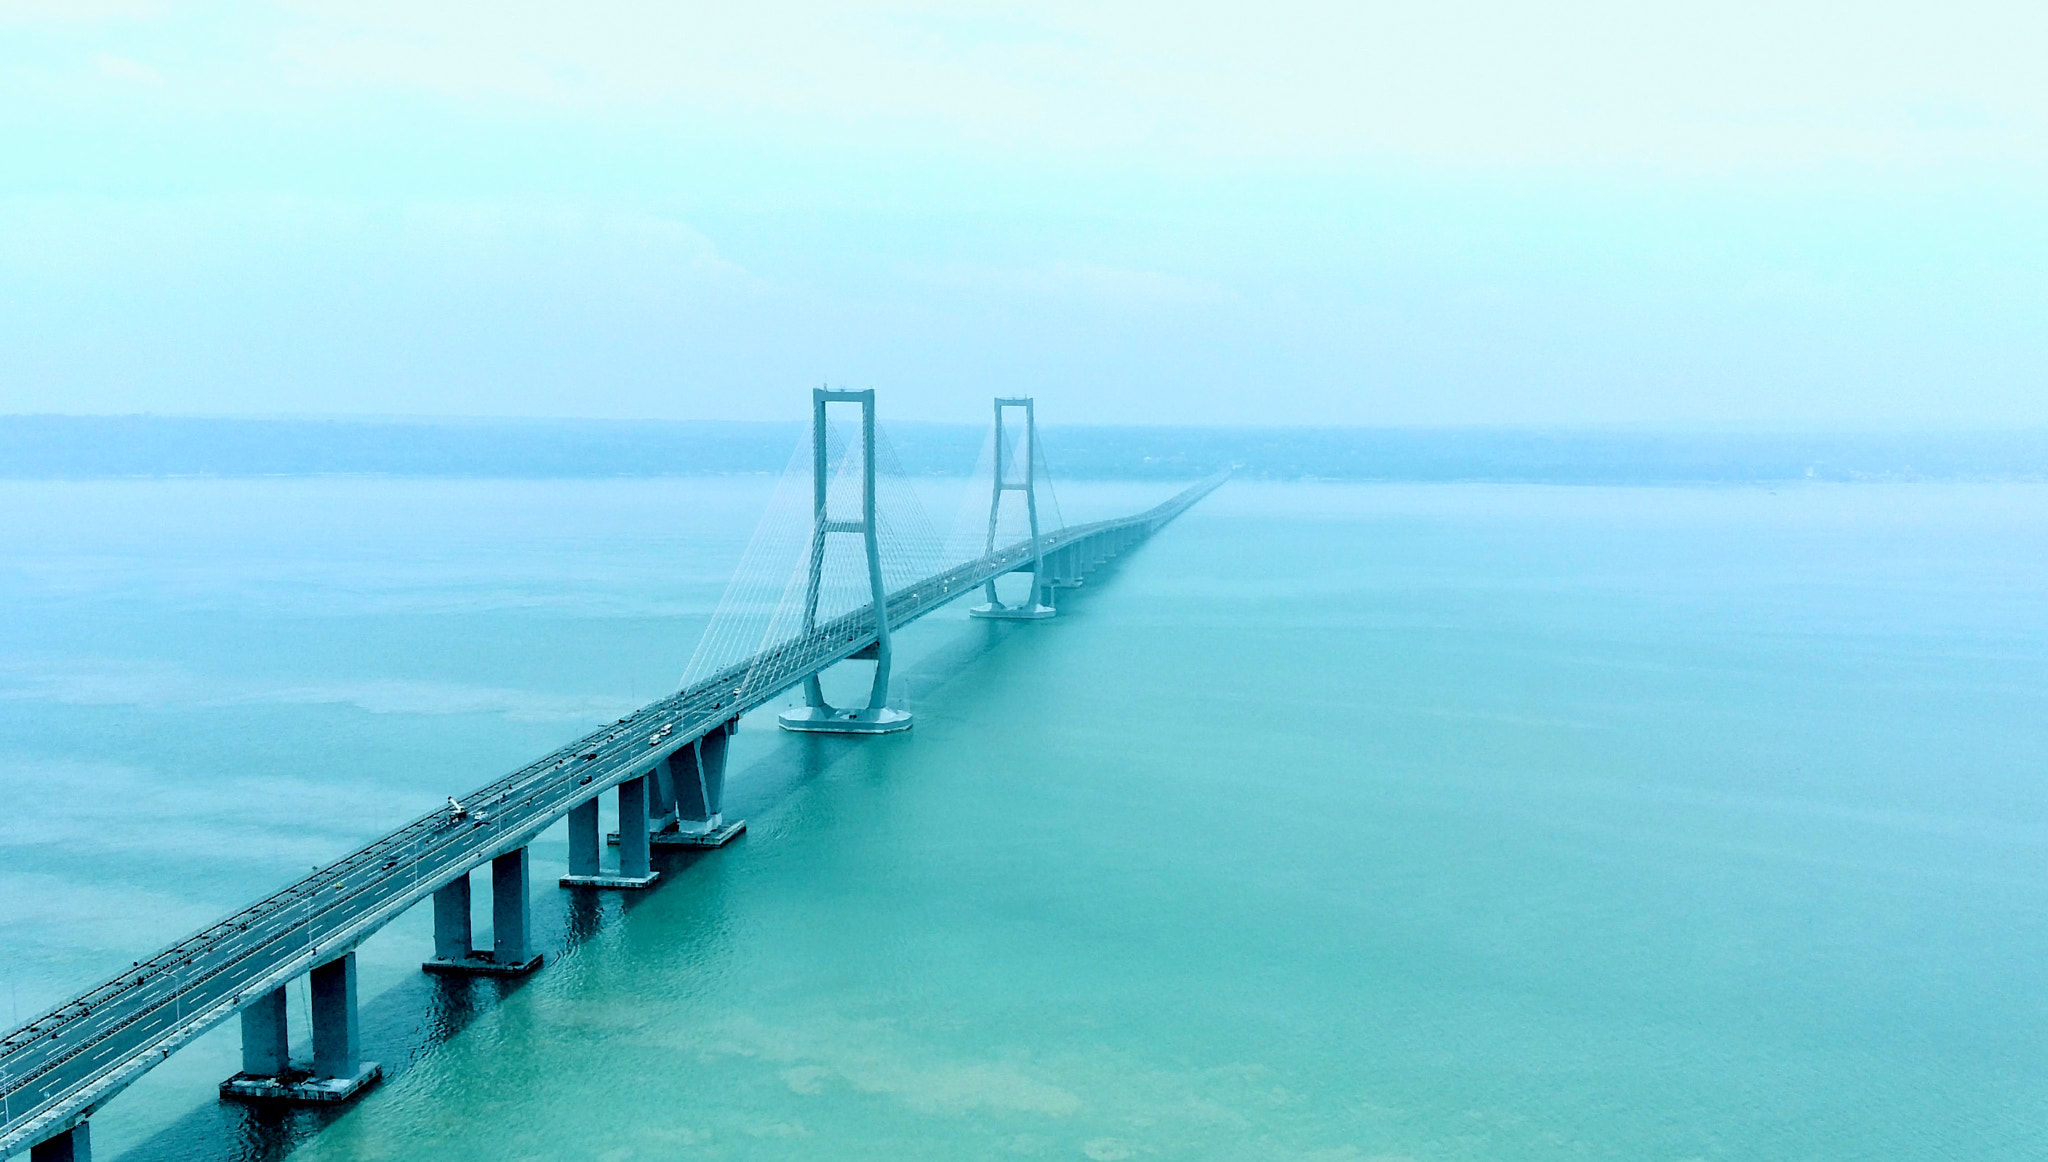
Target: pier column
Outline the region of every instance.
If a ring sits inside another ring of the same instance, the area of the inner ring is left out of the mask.
[[[676,795],[670,775],[670,763],[664,760],[649,775],[649,832],[659,832],[674,822],[676,810]]]
[[[620,866],[615,873],[601,869],[602,836],[598,825],[598,803],[595,797],[571,809],[569,816],[570,844],[570,869],[559,881],[565,887],[640,889],[652,885],[660,876],[651,867],[651,839],[648,827],[649,787],[651,776],[643,775],[618,784],[619,828],[617,839]]]
[[[652,873],[648,823],[648,776],[639,776],[620,783],[618,787],[619,803],[619,876],[629,879],[645,877]]]
[[[701,752],[704,740],[700,738],[672,753],[663,765],[663,772],[673,791],[676,820],[679,828],[688,828],[693,822],[705,818],[702,784],[699,768]]]
[[[530,915],[528,885],[530,856],[527,846],[496,857],[492,860],[493,960],[502,965],[523,965],[538,959],[530,952]]]
[[[357,1001],[357,980],[355,958],[353,951],[313,969],[310,975],[315,1077],[325,1079],[341,1079],[354,1077],[361,1069]]]
[[[471,955],[473,944],[470,876],[466,873],[434,892],[435,958],[452,961],[466,959]]]
[[[745,830],[745,820],[726,821],[722,814],[723,794],[730,737],[739,724],[731,719],[670,757],[666,772],[675,791],[676,829],[657,834],[654,841],[664,846],[718,847]]]
[[[569,874],[576,877],[596,877],[600,872],[601,848],[599,830],[599,807],[598,798],[594,796],[569,810],[568,818],[569,840]]]
[[[278,987],[241,1010],[242,1074],[254,1077],[278,1077],[289,1069],[289,1036],[287,1018],[287,997],[284,987]]]
[[[282,987],[265,994],[243,1009],[243,1071],[221,1084],[219,1092],[224,1099],[326,1104],[345,1101],[382,1076],[379,1064],[361,1060],[355,959],[352,951],[315,968],[309,973],[314,1057],[311,1075],[289,1068],[285,992]]]
[[[91,1156],[89,1123],[81,1121],[66,1131],[32,1146],[30,1153],[30,1162],[90,1162]]]
[[[1080,549],[1070,545],[1061,549],[1055,554],[1051,568],[1054,586],[1058,588],[1074,588],[1081,584],[1081,574]]]
[[[723,795],[725,787],[730,738],[737,730],[739,724],[736,718],[723,723],[721,728],[700,740],[699,762],[702,781],[703,805],[708,812],[700,818],[714,820],[722,817]]]
[[[467,873],[434,892],[435,924],[435,957],[422,965],[424,971],[451,974],[508,976],[522,974],[540,966],[543,957],[531,950],[530,908],[527,881],[531,863],[527,848],[493,858],[492,867],[493,950],[481,951],[474,948],[471,914],[471,879]]]

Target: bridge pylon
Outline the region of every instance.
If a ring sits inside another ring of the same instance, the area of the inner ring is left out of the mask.
[[[805,705],[783,712],[778,719],[781,728],[805,733],[876,734],[906,730],[912,725],[912,714],[886,707],[892,657],[886,590],[881,567],[876,510],[876,423],[874,390],[848,391],[820,388],[813,391],[813,447],[814,513],[802,631],[807,635],[815,632],[828,536],[835,533],[858,534],[863,538],[875,624],[875,642],[854,657],[873,657],[876,666],[868,705],[860,710],[834,707],[826,703],[817,673],[803,679]],[[855,403],[861,408],[862,473],[861,517],[857,520],[833,520],[828,509],[828,406],[834,403]]]
[[[1039,525],[1035,493],[1036,466],[1039,460],[1035,423],[1034,398],[996,398],[994,402],[994,464],[991,503],[984,552],[995,551],[1002,497],[1007,490],[1024,492],[1034,552],[1030,569],[1033,577],[1029,597],[1022,603],[1007,606],[1001,602],[994,578],[986,582],[987,603],[970,608],[969,615],[981,618],[1031,620],[1050,618],[1057,612],[1051,603],[1053,580],[1048,576]],[[1009,461],[1005,425],[1006,410],[1019,407],[1024,413],[1024,475],[1021,483],[1008,483]]]

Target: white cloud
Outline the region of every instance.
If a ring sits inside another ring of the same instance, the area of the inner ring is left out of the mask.
[[[1081,303],[1092,307],[1132,311],[1146,311],[1227,303],[1240,297],[1216,282],[1149,270],[1132,269],[1082,262],[1061,262],[1026,268],[948,267],[919,269],[913,276],[937,286],[1056,301]]]
[[[1860,413],[1883,395],[1899,415],[2038,422],[2048,87],[2037,79],[2048,8],[2015,3],[1841,5],[1804,0],[1688,8],[1607,1],[1212,5],[782,0],[743,5],[537,0],[511,4],[312,0],[99,24],[21,23],[49,5],[0,2],[14,20],[0,103],[25,125],[0,195],[0,344],[16,354],[0,398],[5,410],[348,411],[718,416],[782,414],[763,392],[831,376],[889,385],[909,415],[964,415],[965,384],[1020,391],[1065,383],[1089,419],[1146,417],[1148,384],[1170,382],[1211,421],[1662,420],[1710,381],[1727,419]],[[1271,383],[1247,418],[1241,383]]]
[[[163,75],[156,69],[130,58],[103,53],[93,57],[93,64],[100,74],[111,79],[155,85],[161,85],[164,81]]]
[[[1937,17],[1913,6],[1864,6],[1847,19],[1836,5],[1812,2],[1679,9],[1597,0],[1545,5],[1472,1],[1425,5],[1285,2],[1255,6],[777,2],[723,8],[618,0],[600,4],[535,3],[509,14],[501,6],[300,3],[278,50],[295,77],[327,85],[386,86],[602,107],[665,106],[803,120],[1047,150],[1153,149],[1229,158],[1416,159],[1457,164],[1807,165],[1815,161],[2043,160],[2048,98],[2029,47],[2048,41],[2048,10],[2021,4],[1950,5]],[[1918,115],[1928,109],[1972,109],[1970,126]]]
[[[0,23],[41,24],[82,24],[156,18],[164,14],[164,7],[160,0],[0,0]]]

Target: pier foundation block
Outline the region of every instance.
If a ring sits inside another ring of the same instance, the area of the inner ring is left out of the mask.
[[[867,734],[891,733],[909,729],[913,723],[913,716],[908,712],[891,709],[844,709],[822,704],[787,709],[778,716],[778,724],[785,730],[810,733]]]
[[[1057,611],[1054,607],[1032,601],[1015,605],[1004,605],[992,603],[971,607],[968,612],[971,617],[988,619],[1039,620],[1054,617]]]

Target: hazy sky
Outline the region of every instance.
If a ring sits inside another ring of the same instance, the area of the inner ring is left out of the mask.
[[[980,419],[992,393],[1036,394],[1049,421],[2041,425],[2048,416],[2048,4],[2014,3],[1172,3],[367,3],[199,4],[0,0],[0,411],[793,418],[816,382],[880,388],[887,415]]]

